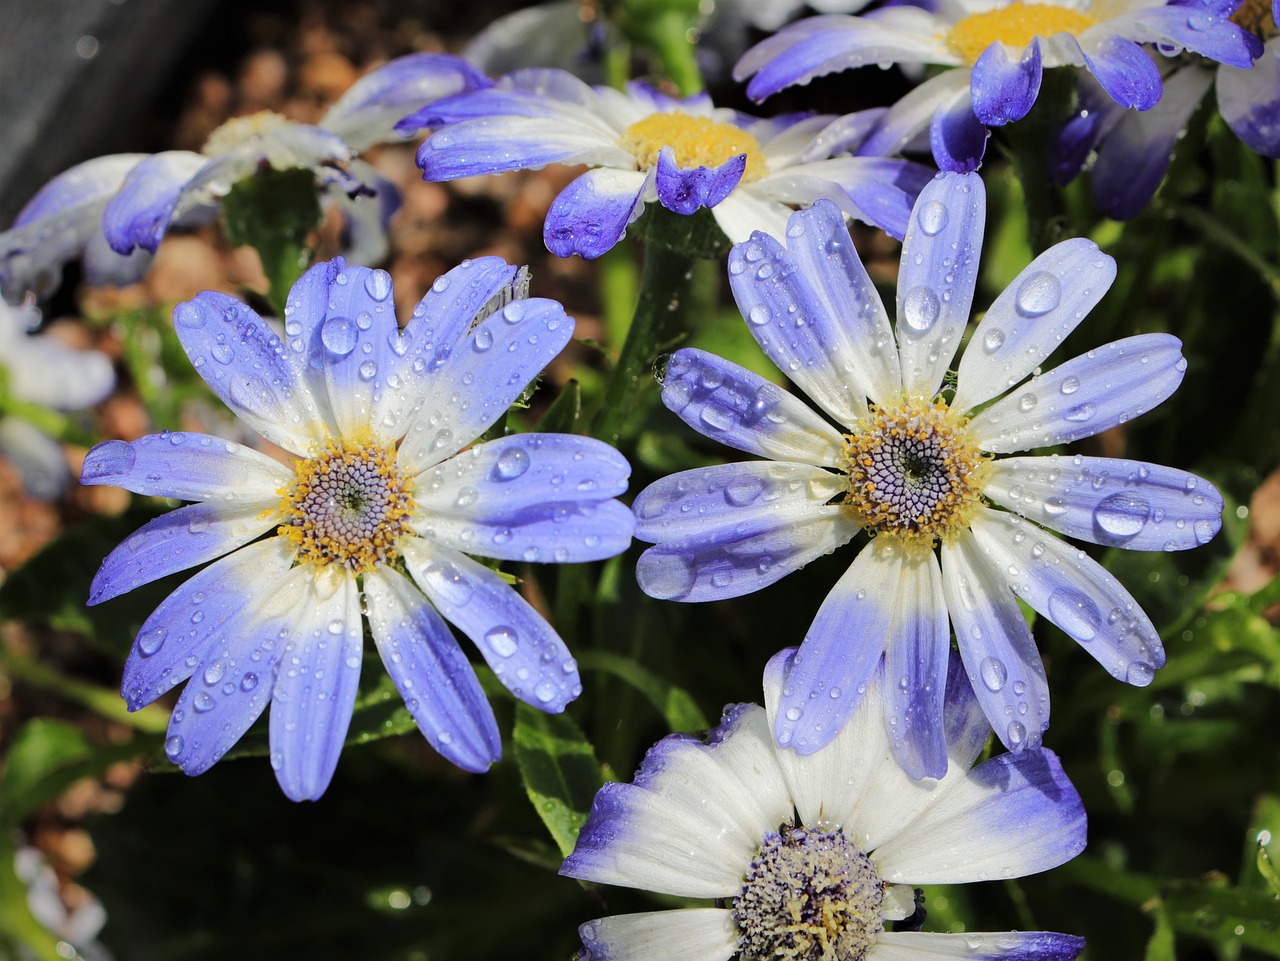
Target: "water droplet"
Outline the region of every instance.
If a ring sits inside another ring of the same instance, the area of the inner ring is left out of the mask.
[[[505,625],[500,625],[492,628],[486,632],[484,636],[494,653],[501,657],[509,657],[515,653],[518,647],[518,635],[514,629]]]
[[[993,692],[998,692],[1004,687],[1007,680],[1007,669],[1003,662],[993,657],[987,657],[980,663],[980,673],[986,687]]]
[[[1063,415],[1064,419],[1076,423],[1081,423],[1089,420],[1096,414],[1096,407],[1092,404],[1088,403],[1084,403],[1068,409]]]
[[[927,287],[919,286],[908,292],[903,299],[903,318],[910,329],[918,333],[924,333],[931,329],[936,322],[940,312],[940,302],[938,296]]]
[[[216,685],[222,678],[225,672],[225,667],[224,663],[221,659],[217,659],[206,666],[203,675],[204,680],[207,685],[212,686]]]
[[[946,208],[940,201],[930,200],[921,206],[917,214],[917,218],[921,231],[927,236],[933,237],[940,233],[946,226],[948,222],[948,212]]]
[[[1073,375],[1064,379],[1059,387],[1062,394],[1067,395],[1075,393],[1080,388],[1080,382],[1078,378]]]
[[[247,673],[241,678],[240,685],[241,690],[247,693],[255,689],[259,682],[258,676],[253,673]]]
[[[727,503],[735,507],[744,507],[755,501],[764,490],[764,482],[757,478],[740,478],[729,483],[724,490],[724,497]]]
[[[321,339],[325,347],[333,354],[340,357],[348,355],[355,347],[358,339],[358,327],[352,319],[341,316],[330,316],[325,319],[321,328]]]
[[[500,480],[509,481],[521,476],[527,471],[530,465],[530,456],[522,447],[512,446],[504,450],[499,456],[495,465],[495,472]]]
[[[1127,540],[1138,534],[1146,524],[1152,511],[1149,502],[1143,497],[1131,491],[1121,491],[1108,496],[1099,503],[1094,511],[1093,518],[1098,527],[1113,538]]]
[[[1018,403],[1019,410],[1025,413],[1029,412],[1035,408],[1038,402],[1037,396],[1031,392],[1023,394]]]
[[[366,360],[359,366],[358,371],[360,378],[366,382],[371,380],[376,376],[378,368],[376,362],[372,360]]]
[[[759,326],[767,324],[770,320],[772,315],[770,310],[766,305],[758,304],[750,308],[747,314],[747,319],[751,324]]]
[[[229,364],[234,360],[234,352],[230,345],[224,342],[216,342],[210,348],[210,353],[215,360],[224,365]]]
[[[696,572],[684,558],[674,555],[663,556],[653,555],[655,563],[644,563],[648,559],[642,557],[642,562],[637,565],[636,572],[637,579],[643,591],[650,596],[662,600],[682,597],[688,594],[695,584]]]
[[[1023,281],[1016,294],[1015,305],[1018,313],[1026,317],[1039,317],[1053,310],[1059,305],[1061,298],[1061,284],[1054,275],[1042,271],[1034,274]]]
[[[1218,521],[1204,520],[1199,520],[1194,522],[1193,527],[1193,532],[1198,543],[1202,545],[1207,543],[1215,537],[1220,527]]]
[[[148,657],[156,653],[163,646],[167,630],[161,627],[153,630],[139,635],[137,642],[140,653],[144,656]]]
[[[174,313],[174,320],[176,324],[190,328],[198,328],[204,326],[205,320],[203,311],[194,302],[185,302],[176,307]]]
[[[1082,642],[1088,642],[1096,636],[1101,622],[1101,615],[1095,603],[1080,592],[1070,588],[1059,588],[1050,595],[1048,602],[1048,613],[1051,620],[1075,639]]]
[[[385,301],[390,295],[392,291],[392,282],[390,276],[385,270],[375,269],[366,274],[364,284],[367,293],[376,301]]]
[[[984,350],[989,354],[993,353],[1000,349],[1005,342],[1006,338],[1005,331],[994,327],[984,333],[982,342]]]
[[[1155,671],[1154,667],[1146,662],[1134,661],[1128,667],[1126,671],[1126,680],[1129,684],[1140,687],[1149,685],[1153,680]]]
[[[339,618],[336,618],[329,621],[327,627],[329,634],[334,635],[338,635],[342,633],[345,625],[343,620]]]
[[[1070,508],[1064,499],[1056,496],[1051,496],[1044,500],[1043,505],[1045,513],[1052,516],[1059,516],[1065,513]]]
[[[526,307],[524,303],[520,301],[513,301],[505,306],[501,312],[503,318],[507,323],[514,324],[519,322],[524,318],[526,311]]]
[[[799,721],[803,713],[802,709],[798,707],[793,706],[786,709],[785,716],[788,721],[794,722]]]
[[[184,741],[182,736],[174,735],[167,738],[164,745],[165,753],[170,760],[174,760],[182,752],[184,745]]]
[[[491,329],[485,327],[480,327],[475,333],[473,340],[473,347],[478,352],[483,352],[488,350],[492,347],[494,340]]]
[[[549,702],[554,698],[556,691],[555,687],[550,682],[544,681],[535,686],[534,693],[536,698],[544,704]]]
[[[211,696],[205,691],[199,691],[193,699],[192,704],[194,711],[198,713],[207,713],[215,707],[215,702]]]
[[[1026,735],[1026,730],[1024,725],[1020,722],[1016,721],[1011,721],[1007,728],[1007,737],[1009,745],[1016,748],[1024,742]]]

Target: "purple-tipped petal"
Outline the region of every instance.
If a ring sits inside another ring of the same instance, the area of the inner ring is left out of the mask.
[[[474,642],[497,677],[518,698],[545,712],[558,713],[582,691],[576,664],[564,643],[548,623],[499,575],[458,552],[430,545],[421,539],[411,539],[404,545],[404,556],[411,576],[441,614]]]
[[[682,169],[676,163],[673,149],[666,145],[660,152],[656,167],[654,184],[658,200],[664,207],[678,214],[691,215],[702,207],[711,208],[716,206],[737,187],[746,169],[747,159],[746,154],[733,157],[716,167],[710,168],[702,166],[690,169]]]
[[[1126,35],[1137,42],[1180,47],[1232,67],[1247,68],[1259,56],[1261,43],[1257,37],[1229,19],[1240,4],[1228,2],[1194,4],[1169,3],[1137,10],[1122,19]]]
[[[971,100],[967,96],[958,98],[936,111],[930,124],[930,145],[934,161],[940,171],[959,174],[971,174],[981,166],[989,133],[988,129],[974,114]]]
[[[913,932],[883,932],[877,936],[875,947],[875,961],[1075,961],[1085,946],[1085,940],[1077,936],[1047,932],[972,932],[961,934]]]
[[[1151,109],[1160,99],[1163,87],[1159,71],[1149,55],[1141,46],[1126,38],[1109,34],[1089,51],[1082,51],[1087,68],[1111,97],[1122,106],[1144,110]]]
[[[1011,60],[1003,43],[993,42],[977,60],[972,69],[971,80],[971,94],[973,111],[979,121],[988,126],[1002,126],[1021,119],[1029,112],[1039,92],[1042,76],[1042,59],[1038,40],[1031,40],[1018,61]]]
[[[1273,158],[1280,157],[1280,36],[1267,42],[1262,55],[1251,68],[1221,67],[1217,74],[1217,100],[1223,117],[1234,132],[1250,149],[1264,156]]]
[[[589,170],[569,184],[553,201],[544,224],[544,242],[551,252],[562,257],[578,254],[586,259],[595,259],[611,249],[625,234],[627,226],[641,214],[653,174],[607,168]]]
[[[316,573],[304,569],[304,578],[293,596],[302,595],[289,612],[289,629],[272,691],[269,733],[272,766],[283,792],[293,800],[316,800],[323,794],[333,775],[352,716],[362,662],[363,624],[355,577],[344,570],[327,569]]]
[[[106,205],[102,219],[102,228],[108,242],[117,254],[126,255],[138,248],[154,253],[170,225],[184,185],[209,162],[209,158],[197,153],[185,151],[170,151],[148,157],[132,168],[119,189]]]
[[[469,662],[445,622],[416,587],[393,569],[381,569],[365,577],[364,586],[371,631],[382,661],[422,733],[441,755],[469,772],[482,773],[501,757],[501,740],[492,709]]]

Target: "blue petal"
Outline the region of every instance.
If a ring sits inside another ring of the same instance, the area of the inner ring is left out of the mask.
[[[303,567],[304,591],[288,615],[289,631],[272,690],[269,735],[272,765],[283,792],[294,801],[319,799],[333,776],[352,716],[362,661],[363,627],[355,577],[345,571],[314,574]],[[338,585],[318,583],[331,577],[340,579]]]
[[[190,676],[202,660],[204,652],[237,627],[242,611],[254,597],[274,592],[291,567],[291,555],[272,539],[247,546],[217,561],[190,578],[169,595],[143,624],[124,668],[121,693],[131,711],[145,706]],[[271,671],[269,662],[258,676],[269,685]]]
[[[1224,500],[1211,483],[1183,470],[1130,460],[1095,457],[1054,455],[1003,459],[994,463],[983,493],[996,502],[1058,532],[1098,544],[1141,550],[1185,550],[1205,544],[1219,532]]]
[[[220,502],[265,506],[275,503],[278,488],[292,479],[292,473],[280,463],[253,449],[209,435],[165,430],[130,442],[114,440],[97,444],[85,458],[81,480],[83,484],[112,484],[142,494],[195,501],[216,500]]]
[[[559,256],[566,257],[575,253],[587,259],[594,259],[611,249],[625,234],[626,228],[642,211],[649,178],[636,172],[601,168],[584,173],[567,186],[554,200],[548,212],[544,227],[544,241],[549,250]]]
[[[410,575],[444,617],[475,642],[496,676],[516,697],[543,711],[558,713],[582,692],[577,667],[562,639],[540,615],[499,575],[458,552],[431,546],[418,538],[405,543],[404,554]]]
[[[707,352],[687,347],[671,355],[663,375],[662,402],[694,429],[715,440],[741,450],[771,458],[793,460],[834,467],[838,462],[842,441],[840,435],[809,408],[781,388],[754,373]]]
[[[902,931],[898,932],[882,932],[876,939],[877,961],[921,961],[928,958],[950,961],[1074,961],[1086,945],[1082,937],[1048,932],[1014,932],[952,934]]]
[[[732,192],[741,180],[746,169],[747,155],[743,154],[730,158],[718,166],[710,168],[703,166],[684,170],[676,164],[673,147],[663,146],[655,170],[655,186],[659,202],[668,209],[681,215],[691,215],[702,207],[713,208]]]
[[[1055,184],[1062,187],[1072,182],[1086,166],[1090,155],[1099,145],[1112,125],[1126,112],[1108,96],[1087,72],[1078,75],[1077,100],[1077,111],[1055,135],[1050,151],[1049,171]]]
[[[939,108],[933,117],[930,126],[930,142],[933,158],[940,171],[962,174],[973,173],[981,166],[989,133],[985,125],[974,115],[971,98],[963,97],[956,100],[946,108]]]
[[[1273,158],[1280,157],[1280,36],[1267,42],[1263,55],[1250,69],[1224,67],[1219,69],[1217,77],[1217,98],[1222,115],[1233,131],[1249,148],[1262,155]]]
[[[219,504],[195,504],[173,511],[154,519],[129,536],[107,556],[93,580],[87,604],[95,605],[167,575],[216,558],[252,540],[278,523],[278,518],[254,505],[237,509]]]
[[[1008,55],[1002,42],[993,42],[973,65],[971,76],[971,94],[973,111],[979,121],[988,126],[1000,126],[1022,119],[1033,105],[1039,92],[1042,76],[1042,61],[1039,42],[1034,38],[1024,51],[1020,60],[1015,62]]]
[[[851,427],[866,411],[866,397],[884,404],[900,395],[900,377],[886,310],[851,242],[840,211],[822,200],[812,207],[792,214],[788,223],[786,249],[774,238],[759,233],[731,250],[729,261],[730,284],[740,311],[765,354],[838,423]]]
[[[393,569],[382,568],[364,578],[370,628],[384,664],[420,730],[438,752],[459,767],[479,774],[501,757],[501,740],[491,706],[486,698],[473,669],[445,622],[414,585]]]
[[[808,756],[833,740],[857,708],[885,648],[902,573],[901,552],[877,538],[863,549],[823,602],[792,663],[779,703],[775,732],[778,744]]]
[[[1091,53],[1084,53],[1086,67],[1111,97],[1121,106],[1147,110],[1159,101],[1162,91],[1162,83],[1159,71],[1146,51],[1132,40],[1112,35],[1103,39]]]
[[[1182,380],[1187,365],[1180,352],[1180,341],[1169,334],[1143,334],[1113,342],[1067,361],[1048,372],[1036,376],[974,417],[969,426],[983,450],[999,453],[1063,444],[1102,432],[1154,408],[1175,391]]]
[[[464,93],[437,101],[406,117],[395,127],[398,133],[409,135],[424,127],[437,127],[469,120],[511,115],[529,118],[579,118],[599,105],[599,97],[588,84],[564,70],[553,68],[532,68],[519,70],[498,79],[493,86]]]
[[[432,538],[439,544],[479,556],[539,563],[558,563],[595,561],[614,556],[625,550],[631,542],[634,519],[626,506],[616,501],[591,501],[542,504],[506,514],[481,518],[438,515],[430,518],[428,529]]]
[[[167,230],[184,187],[210,160],[201,154],[184,151],[172,151],[157,154],[145,159],[132,168],[119,189],[107,204],[102,217],[103,231],[109,244],[118,254],[126,255],[138,248],[154,253]]]
[[[1247,69],[1260,52],[1258,38],[1230,20],[1235,4],[1219,3],[1216,11],[1206,4],[1185,5],[1171,4],[1138,10],[1127,18],[1142,26],[1132,38],[1141,41],[1176,45],[1227,65]]]
[[[1031,631],[1013,595],[982,556],[972,536],[965,531],[953,542],[942,546],[943,583],[960,653],[967,675],[958,681],[973,693],[1005,747],[1013,751],[1039,748],[1049,723],[1050,701],[1045,671]]]

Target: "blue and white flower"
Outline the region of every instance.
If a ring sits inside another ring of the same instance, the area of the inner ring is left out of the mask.
[[[552,253],[594,258],[612,248],[651,200],[685,216],[707,207],[726,236],[735,243],[759,229],[781,238],[792,207],[809,205],[820,198],[834,202],[848,216],[871,223],[901,238],[911,203],[931,171],[906,161],[879,156],[837,156],[857,147],[880,112],[872,111],[842,117],[793,115],[763,120],[714,106],[707,95],[675,99],[636,81],[625,91],[590,86],[561,70],[523,70],[500,79],[495,86],[438,102],[402,122],[401,129],[438,128],[420,147],[417,160],[429,182],[536,167],[552,162],[592,166],[554,200],[545,222],[544,239]]]
[[[483,771],[500,756],[500,739],[491,708],[445,620],[469,637],[514,696],[555,713],[581,692],[576,664],[558,635],[498,572],[466,555],[533,562],[577,562],[611,557],[629,545],[634,520],[614,498],[625,490],[630,467],[615,450],[588,437],[522,433],[475,444],[568,341],[575,325],[556,301],[524,297],[525,273],[491,256],[464,263],[437,280],[403,331],[396,325],[389,274],[336,261],[310,268],[288,296],[283,342],[255,312],[227,295],[208,291],[174,309],[175,330],[195,368],[230,408],[263,437],[296,456],[288,466],[249,448],[208,435],[174,432],[100,444],[86,458],[82,481],[197,502],[147,523],[106,558],[91,587],[92,605],[168,574],[214,560],[173,592],[143,625],[125,668],[122,694],[135,710],[191,677],[173,712],[165,745],[169,758],[193,775],[215,764],[270,703],[270,758],[284,792],[293,799],[319,798],[334,771],[355,702],[366,620],[383,662],[420,728],[437,751],[466,770]]]
[[[1243,69],[1261,52],[1257,39],[1228,19],[1240,0],[1213,0],[1192,4],[1154,0],[1123,0],[1114,4],[1084,0],[943,0],[934,11],[908,5],[885,7],[861,16],[822,16],[803,20],[762,41],[742,58],[734,73],[739,80],[752,77],[747,94],[759,101],[784,88],[828,73],[871,64],[934,64],[950,68],[930,78],[897,103],[863,148],[884,153],[903,151],[927,131],[935,159],[944,170],[975,170],[985,148],[986,128],[1017,121],[1027,114],[1038,96],[1044,67],[1084,67],[1118,105],[1147,111],[1162,98],[1161,72],[1141,44],[1152,44],[1168,55],[1185,49]]]
[[[764,674],[765,708],[748,703],[731,708],[706,743],[687,735],[672,735],[651,748],[633,784],[609,783],[600,790],[574,850],[560,870],[570,877],[652,891],[678,898],[717,899],[717,905],[607,917],[582,924],[580,933],[591,961],[726,961],[735,955],[746,961],[845,959],[849,961],[995,961],[1001,959],[1072,961],[1083,948],[1083,938],[1047,932],[938,934],[885,928],[916,913],[914,885],[951,884],[1022,877],[1050,869],[1075,857],[1085,848],[1086,816],[1080,798],[1051,751],[1000,755],[973,767],[990,730],[959,670],[946,692],[946,764],[938,782],[921,783],[907,778],[896,765],[882,724],[881,685],[873,680],[851,722],[827,747],[807,756],[779,749],[770,733],[783,701],[792,650],[773,657]]]
[[[337,205],[347,220],[347,251],[353,259],[364,262],[380,261],[386,254],[385,225],[401,202],[397,188],[357,156],[373,145],[405,139],[394,131],[394,123],[432,100],[489,83],[488,77],[460,58],[442,54],[419,53],[395,59],[363,76],[328,110],[318,125],[296,123],[270,111],[232,119],[213,133],[201,152],[169,151],[153,155],[123,154],[91,160],[55,178],[23,209],[12,228],[0,235],[0,283],[12,297],[29,290],[43,295],[57,285],[63,263],[82,255],[90,284],[131,284],[143,275],[170,225],[197,223],[214,215],[219,201],[240,181],[264,169],[313,169],[322,201]]]
[[[940,776],[946,768],[943,704],[951,623],[979,701],[1004,744],[1013,751],[1039,746],[1049,718],[1049,692],[1041,660],[1017,597],[1064,630],[1118,679],[1144,686],[1166,659],[1159,636],[1137,603],[1108,571],[1049,531],[1104,545],[1149,550],[1180,550],[1203,544],[1217,534],[1223,501],[1211,484],[1185,471],[1135,461],[1082,455],[994,456],[1076,441],[1120,424],[1158,405],[1178,387],[1186,368],[1177,338],[1156,332],[1115,341],[1039,374],[1036,370],[1101,298],[1115,277],[1115,263],[1087,239],[1067,240],[1037,257],[991,305],[969,340],[953,382],[946,375],[967,326],[984,230],[985,194],[978,174],[942,174],[922,191],[903,245],[894,329],[836,211],[823,204],[792,216],[785,247],[762,233],[730,252],[729,281],[750,330],[766,354],[838,427],[768,380],[711,354],[686,348],[672,355],[663,382],[663,403],[704,435],[767,459],[678,472],[649,486],[636,498],[637,538],[654,544],[638,562],[637,578],[648,595],[684,601],[716,600],[754,592],[866,532],[871,537],[822,604],[806,635],[784,690],[776,730],[779,743],[808,754],[830,741],[854,712],[870,679],[884,674],[886,722],[897,758],[913,777]]]
[[[45,334],[35,332],[40,322],[40,312],[30,300],[17,307],[0,298],[0,451],[18,467],[28,491],[36,497],[55,497],[65,486],[69,473],[61,446],[46,432],[51,429],[49,413],[56,420],[61,412],[84,409],[105,399],[115,387],[114,367],[107,356],[98,351],[74,349]]]

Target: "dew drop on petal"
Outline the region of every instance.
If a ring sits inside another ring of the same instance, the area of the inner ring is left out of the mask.
[[[1022,282],[1016,294],[1015,303],[1017,312],[1023,316],[1032,318],[1041,316],[1053,310],[1059,305],[1061,298],[1061,285],[1058,279],[1050,273],[1042,271],[1032,275]]]
[[[1062,394],[1067,395],[1075,393],[1080,388],[1080,382],[1078,378],[1074,376],[1069,376],[1063,380],[1059,387]]]
[[[1149,502],[1139,494],[1129,491],[1121,491],[1108,496],[1097,505],[1093,515],[1094,521],[1099,528],[1113,538],[1128,539],[1138,534],[1146,524],[1151,514],[1151,508]]]
[[[1006,335],[1004,331],[994,327],[984,333],[982,343],[983,349],[989,354],[994,353],[1002,347],[1006,339]]]
[[[1071,422],[1078,423],[1082,423],[1091,419],[1096,414],[1096,407],[1092,404],[1086,403],[1069,408],[1063,415],[1064,419]]]
[[[184,746],[184,741],[182,737],[178,735],[174,735],[167,738],[164,745],[165,752],[168,758],[172,760],[176,758],[182,751]]]
[[[257,687],[259,680],[257,675],[253,673],[246,673],[242,678],[240,682],[240,689],[246,693],[251,691]]]
[[[1209,520],[1199,520],[1193,523],[1193,532],[1198,543],[1202,545],[1207,543],[1215,537],[1220,526],[1217,522]]]
[[[519,477],[527,471],[530,465],[530,458],[528,452],[519,446],[510,446],[500,454],[495,465],[495,472],[499,480],[508,481]]]
[[[356,324],[352,319],[341,316],[330,316],[325,319],[321,328],[321,340],[327,350],[339,357],[346,356],[355,348],[358,337],[358,329]]]
[[[1102,618],[1098,609],[1094,602],[1080,592],[1070,588],[1059,588],[1052,593],[1048,600],[1048,613],[1052,621],[1078,641],[1085,642],[1092,640],[1097,634]]]
[[[993,692],[999,692],[1005,685],[1007,678],[1007,669],[1003,662],[993,657],[987,657],[980,663],[980,673],[986,687]]]
[[[365,381],[370,381],[376,376],[378,368],[376,362],[372,360],[366,360],[359,366],[358,371],[360,378]]]
[[[505,625],[498,625],[488,630],[484,636],[486,641],[494,653],[501,657],[509,657],[515,653],[518,647],[518,635],[514,629]]]
[[[549,682],[544,681],[535,686],[534,693],[535,697],[542,703],[548,703],[554,698],[556,691],[555,687]]]
[[[1129,684],[1141,687],[1149,685],[1154,677],[1155,670],[1148,662],[1134,661],[1128,667],[1126,673],[1126,680]]]
[[[938,297],[930,288],[919,286],[908,292],[903,299],[903,319],[909,328],[916,333],[924,333],[931,329],[936,322],[940,312],[940,302]]]
[[[195,712],[200,713],[206,713],[214,708],[215,703],[212,697],[206,691],[199,691],[192,700],[192,705]]]
[[[922,205],[917,214],[917,218],[921,231],[927,236],[933,237],[940,233],[946,226],[948,222],[948,211],[944,204],[935,200],[931,200]]]
[[[174,322],[182,327],[197,328],[204,326],[205,320],[203,311],[195,304],[191,302],[186,302],[179,305],[174,312]]]
[[[483,352],[488,350],[492,347],[494,340],[491,330],[486,327],[482,327],[476,330],[473,340],[473,349],[478,352]]]
[[[1007,728],[1007,739],[1010,746],[1016,748],[1022,745],[1026,736],[1026,730],[1024,725],[1020,722],[1016,721],[1011,721]]]
[[[366,292],[376,301],[384,301],[390,296],[392,289],[392,283],[390,275],[383,269],[374,269],[366,274],[364,284]]]

